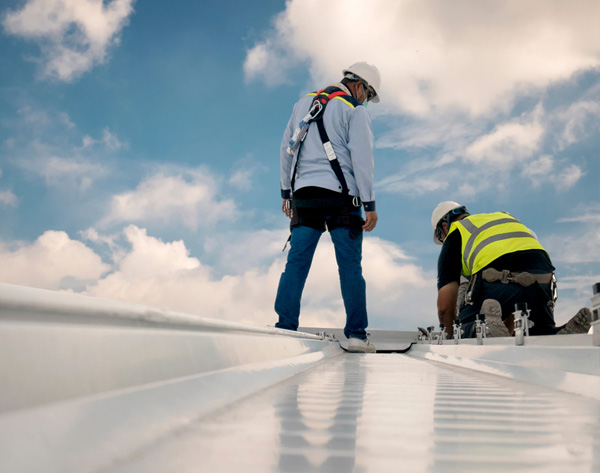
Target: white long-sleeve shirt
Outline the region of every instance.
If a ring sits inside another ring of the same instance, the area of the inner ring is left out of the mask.
[[[323,115],[323,123],[344,175],[351,196],[360,196],[366,211],[375,210],[375,195],[373,187],[374,169],[373,146],[374,139],[370,117],[365,107],[351,97],[340,96],[329,101]],[[282,138],[280,151],[281,167],[281,189],[283,198],[289,198],[292,193],[291,184],[297,158],[298,163],[294,185],[296,190],[303,187],[314,186],[341,192],[342,187],[329,162],[316,123],[312,123],[298,155],[291,156],[286,150],[297,126],[308,112],[315,97],[314,95],[307,95],[296,103]],[[348,90],[341,84],[335,84],[337,88]]]

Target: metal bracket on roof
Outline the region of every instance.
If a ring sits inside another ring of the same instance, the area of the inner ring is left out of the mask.
[[[437,338],[438,344],[439,345],[443,345],[445,341],[447,338],[447,334],[445,328],[445,324],[440,324],[440,333]]]
[[[316,335],[320,337],[322,338],[320,339],[331,341],[336,341],[336,338],[334,334],[328,334],[324,331],[322,332],[317,332]]]
[[[527,307],[527,303],[518,303],[520,304],[515,304],[514,321],[515,341],[515,345],[520,346],[524,345],[524,337],[529,335],[529,328],[530,324],[529,321],[530,311]]]
[[[464,334],[464,330],[462,330],[462,326],[461,322],[455,321],[453,325],[453,336],[454,342],[455,344],[459,344],[462,337],[462,334]]]
[[[477,344],[479,345],[483,345],[483,339],[486,338],[486,326],[485,321],[481,321],[478,314],[477,313],[477,318],[475,322],[475,329],[477,337]]]

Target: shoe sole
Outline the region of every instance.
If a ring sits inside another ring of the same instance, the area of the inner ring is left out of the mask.
[[[592,314],[589,308],[582,308],[573,316],[557,334],[567,334],[588,333],[591,326]]]
[[[349,353],[374,353],[378,350],[376,350],[374,348],[370,350],[365,350],[358,348],[352,348],[348,347],[348,348],[346,351]]]
[[[507,328],[502,321],[501,305],[495,300],[491,299],[486,299],[482,304],[481,313],[484,314],[488,337],[510,337],[510,334]]]

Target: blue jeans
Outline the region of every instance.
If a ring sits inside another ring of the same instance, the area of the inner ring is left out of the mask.
[[[363,233],[361,232],[352,239],[350,235],[350,227],[337,227],[330,232],[334,247],[338,267],[342,296],[346,312],[346,322],[344,333],[347,338],[353,337],[365,339],[367,335],[365,330],[368,324],[366,305],[366,286],[361,267]],[[299,226],[292,229],[291,234],[291,248],[289,252],[285,270],[281,275],[275,303],[275,310],[279,317],[276,327],[295,331],[298,327],[302,294],[318,242],[323,231],[305,226]]]

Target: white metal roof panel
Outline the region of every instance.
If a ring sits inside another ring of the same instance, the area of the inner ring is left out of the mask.
[[[120,473],[164,471],[177,472],[362,472],[408,471],[413,472],[600,472],[600,403],[582,397],[495,376],[397,354],[354,355],[344,353],[275,386],[202,418],[107,470]]]

